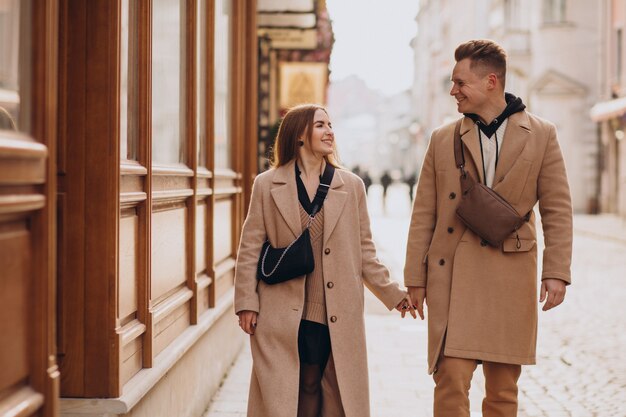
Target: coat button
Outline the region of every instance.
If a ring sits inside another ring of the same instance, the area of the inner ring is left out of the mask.
[[[481,246],[484,247],[488,245],[488,242],[486,240],[482,239],[480,243]]]
[[[331,316],[330,320],[333,324],[334,323],[337,321],[337,317],[335,316]]]
[[[439,261],[439,265],[443,266],[444,264],[445,266],[445,261],[444,259],[440,259]]]
[[[324,251],[324,252],[326,255],[330,254],[331,251],[330,248],[326,248]]]
[[[448,230],[448,233],[452,234],[454,232],[454,228],[452,227],[448,227],[447,232]]]
[[[329,282],[328,281],[327,286],[329,289],[334,287],[334,283],[333,282]]]
[[[456,193],[452,192],[449,194],[449,199],[455,199],[456,195]]]

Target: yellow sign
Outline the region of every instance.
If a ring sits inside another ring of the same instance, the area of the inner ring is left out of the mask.
[[[280,76],[280,84],[279,105],[281,109],[285,109],[301,103],[312,103],[323,104],[325,103],[328,74],[328,63],[318,62],[285,62],[280,64],[279,70]]]

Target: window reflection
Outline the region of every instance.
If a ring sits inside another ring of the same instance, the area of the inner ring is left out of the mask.
[[[121,0],[121,7],[120,76],[120,159],[137,160],[137,128],[138,114],[137,51],[137,4],[136,0]]]
[[[154,163],[173,163],[184,162],[184,139],[185,117],[184,113],[185,93],[184,64],[185,60],[185,33],[183,29],[185,16],[184,0],[153,0],[152,45],[152,158]]]
[[[196,58],[197,68],[197,134],[198,166],[206,167],[206,108],[207,90],[206,75],[207,67],[206,63],[207,37],[207,30],[206,21],[207,17],[207,0],[198,0],[198,24],[196,45],[197,45]]]
[[[25,132],[30,132],[30,107],[31,45],[30,33],[31,29],[31,0],[0,0],[0,130],[19,130]]]
[[[231,80],[230,73],[231,15],[231,0],[215,0],[216,11],[215,16],[215,80],[214,90],[215,92],[214,136],[215,152],[215,168],[229,168],[231,164],[230,146],[231,144],[229,123],[230,119],[230,84]]]

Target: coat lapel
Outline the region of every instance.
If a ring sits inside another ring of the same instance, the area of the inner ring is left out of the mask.
[[[278,209],[281,215],[291,230],[295,238],[302,232],[302,228],[298,206],[298,196],[296,183],[294,161],[276,169],[273,180],[273,184],[280,184],[271,190],[271,194]]]
[[[529,139],[530,127],[528,116],[525,112],[519,112],[510,116],[508,120],[504,138],[502,142],[502,147],[498,161],[498,165],[496,169],[493,188],[496,187],[510,170],[518,159]]]
[[[323,206],[324,208],[324,245],[327,243],[336,225],[343,210],[346,200],[347,192],[340,189],[344,186],[344,182],[341,176],[341,172],[338,168],[334,174],[330,189]]]
[[[479,181],[484,183],[482,167],[482,155],[481,155],[479,139],[477,133],[477,129],[474,122],[469,117],[465,117],[462,122],[460,131],[461,139],[466,148],[469,152],[471,159],[474,164]],[[466,167],[467,169],[468,157],[467,152],[465,152],[465,159]]]

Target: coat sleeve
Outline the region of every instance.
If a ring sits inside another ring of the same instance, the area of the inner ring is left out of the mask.
[[[390,279],[390,275],[388,270],[379,260],[376,253],[376,248],[372,238],[369,215],[366,200],[366,194],[363,182],[360,180],[357,188],[360,228],[360,234],[362,257],[362,273],[365,286],[390,310],[396,307],[406,295],[406,291],[402,290],[397,282]]]
[[[236,262],[235,273],[235,292],[234,305],[236,313],[246,310],[259,312],[259,297],[257,291],[257,281],[256,274],[259,255],[263,244],[266,238],[266,232],[263,213],[263,202],[261,185],[257,182],[258,176],[253,183],[251,199],[248,213],[243,225],[239,248]]]
[[[543,265],[541,279],[554,278],[564,280],[567,284],[571,284],[571,266],[573,231],[572,208],[570,193],[564,161],[557,138],[555,126],[549,125],[549,137],[539,174],[537,191],[545,244],[543,255]]]
[[[433,235],[436,223],[437,197],[434,146],[435,131],[432,136],[422,165],[415,197],[409,230],[404,273],[404,280],[405,286],[426,287],[427,281],[427,254]]]

